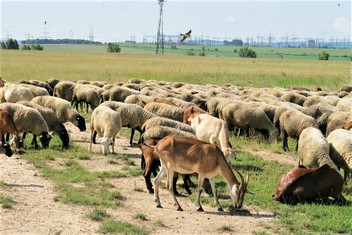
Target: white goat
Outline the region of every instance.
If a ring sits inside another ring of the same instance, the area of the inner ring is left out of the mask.
[[[225,121],[208,114],[200,114],[193,118],[191,122],[191,126],[195,132],[198,139],[215,145],[220,148],[224,155],[227,161],[230,162],[235,153],[231,146],[229,142],[229,136],[230,136],[229,132],[228,127]]]

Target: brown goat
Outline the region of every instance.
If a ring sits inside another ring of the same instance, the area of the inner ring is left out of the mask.
[[[18,149],[21,147],[21,139],[14,122],[13,117],[10,113],[4,110],[0,109],[0,141],[3,143],[5,143],[4,138],[4,134],[7,133],[12,134],[12,136],[14,143],[14,147]]]
[[[183,117],[183,123],[190,125],[192,120],[198,115],[201,114],[209,114],[198,106],[189,106],[184,110]]]
[[[277,186],[275,195],[272,196],[273,199],[285,204],[289,204],[294,205],[298,203],[306,203],[325,201],[331,196],[340,204],[344,205],[347,201],[343,196],[341,192],[343,187],[344,182],[342,176],[338,172],[327,165],[324,165],[318,168],[312,168],[308,169],[304,167],[300,167],[292,169],[288,173],[281,176]]]
[[[241,182],[237,180],[235,175],[220,149],[213,145],[196,139],[179,136],[168,136],[159,141],[154,151],[157,156],[159,156],[161,163],[161,168],[157,176],[154,180],[155,192],[154,190],[155,202],[157,203],[157,207],[161,207],[159,195],[159,189],[161,180],[167,175],[167,186],[178,211],[183,211],[175,196],[172,184],[173,177],[176,172],[183,174],[187,174],[198,173],[198,192],[196,200],[197,211],[204,211],[200,203],[200,197],[203,187],[203,183],[205,178],[209,179],[214,198],[214,201],[217,205],[219,211],[222,211],[222,207],[219,203],[216,192],[214,177],[219,175],[224,178],[228,186],[229,192],[235,208],[241,208],[247,188],[249,176],[244,180],[243,176],[238,172],[241,179]]]
[[[144,141],[144,144],[140,144],[138,145],[142,152],[141,161],[141,168],[145,170],[144,171],[143,175],[145,180],[146,186],[150,194],[153,194],[154,192],[153,186],[150,177],[151,179],[151,177],[152,172],[155,177],[157,174],[157,169],[160,165],[160,161],[158,156],[155,155],[154,150],[155,146],[160,141],[155,139],[154,139],[151,139]],[[182,176],[184,183],[184,189],[188,192],[186,193],[191,194],[191,190],[189,188],[189,184],[192,183],[189,175],[182,175]],[[176,189],[176,183],[179,175],[175,175],[173,183],[173,187],[176,195],[180,195],[179,194]]]

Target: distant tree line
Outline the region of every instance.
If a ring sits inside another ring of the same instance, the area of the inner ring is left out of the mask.
[[[30,39],[21,41],[22,44],[85,44],[100,45],[104,43],[97,41],[93,41],[81,39],[40,39],[36,38],[38,39]]]
[[[243,41],[240,39],[234,39],[231,41],[224,40],[224,45],[227,46],[243,46]]]

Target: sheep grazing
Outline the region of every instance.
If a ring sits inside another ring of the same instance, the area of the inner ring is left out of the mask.
[[[319,128],[317,122],[314,118],[304,114],[298,110],[290,109],[282,113],[282,114],[279,119],[280,123],[280,129],[284,136],[283,139],[283,147],[284,151],[288,151],[289,150],[288,143],[288,137],[295,138],[297,139],[296,152],[299,146],[298,140],[300,137],[300,135],[305,128],[312,127]]]
[[[36,138],[37,135],[41,135],[40,140],[43,148],[47,148],[52,137],[48,134],[49,130],[48,126],[46,122],[40,113],[40,112],[35,109],[19,104],[15,103],[0,103],[0,109],[6,110],[8,112],[12,115],[16,127],[19,133],[24,133],[23,138],[24,140],[25,136],[25,132],[29,132],[33,135],[33,139],[32,143],[34,144],[34,148],[38,150],[38,146]]]
[[[13,153],[12,152],[10,145],[3,142],[0,142],[0,153],[4,153],[6,156],[11,157]]]
[[[88,113],[88,107],[89,105],[92,111],[100,104],[100,97],[97,91],[88,85],[80,84],[76,84],[73,88],[73,92],[71,105],[76,108],[77,112],[78,110],[78,105],[82,102],[86,104],[85,113]]]
[[[7,133],[12,134],[12,139],[13,140],[9,141],[14,143],[14,147],[18,149],[21,147],[22,143],[19,133],[14,122],[13,117],[10,113],[5,110],[0,110],[0,141],[3,143],[5,143],[4,138],[4,134]]]
[[[316,119],[320,130],[323,132],[321,133],[326,133],[327,126],[328,122],[328,119],[331,113],[333,113],[333,111],[327,108],[320,105],[311,105],[313,106],[309,106],[301,112],[312,117]]]
[[[305,169],[307,168],[301,167],[295,168],[280,177],[276,190],[276,194],[272,196],[273,199],[282,203],[294,205],[298,203],[304,203],[321,202],[327,201],[330,196],[334,198],[338,203],[343,205],[347,202],[342,194],[343,180],[339,173],[328,165],[324,165],[319,168]]]
[[[333,131],[332,131],[327,138],[327,141],[330,145],[330,157],[335,161],[338,168],[340,168],[344,169],[344,177],[345,181],[347,180],[348,176],[352,171],[352,134],[350,131],[342,129],[337,129]]]
[[[109,149],[109,145],[111,145],[112,151],[110,152],[114,153],[115,138],[118,133],[122,127],[122,123],[120,113],[115,111],[109,107],[105,106],[98,106],[92,113],[91,117],[90,128],[90,134],[91,132],[89,151],[91,151],[92,147],[92,143],[95,139],[95,135],[98,134],[103,136],[101,140],[103,154],[106,155]]]
[[[39,96],[41,96],[50,95],[48,91],[45,88],[29,84],[21,84],[21,86],[29,89],[32,93],[34,97]]]
[[[195,134],[195,133],[192,127],[188,125],[171,119],[157,116],[156,116],[149,119],[143,124],[142,128],[141,128],[143,133],[149,129],[156,126],[164,126],[173,128],[177,129],[181,131],[185,131],[190,133]]]
[[[102,93],[102,100],[105,101],[115,101],[124,102],[127,97],[132,94],[139,94],[139,92],[135,90],[126,87],[118,86],[114,86],[107,90]]]
[[[30,101],[34,97],[30,89],[22,86],[20,84],[12,83],[5,83],[3,87],[0,88],[0,102],[7,102],[16,103],[17,101],[26,100]]]
[[[155,126],[151,127],[144,132],[141,137],[141,141],[142,143],[150,139],[154,139],[159,140],[169,135],[182,136],[190,138],[197,139],[196,135],[190,132],[179,130],[178,129],[166,126]]]
[[[202,190],[204,179],[208,177],[214,196],[214,200],[217,205],[218,211],[222,211],[222,208],[218,200],[215,185],[214,177],[219,175],[223,177],[227,183],[230,193],[231,198],[234,204],[235,208],[241,208],[247,188],[249,176],[244,180],[242,175],[238,172],[241,178],[241,182],[238,181],[231,168],[220,149],[214,145],[198,140],[190,138],[177,136],[168,136],[159,141],[159,142],[155,148],[155,154],[160,158],[161,164],[161,169],[154,181],[155,188],[154,193],[156,203],[159,208],[161,207],[159,195],[159,189],[161,180],[167,175],[167,186],[178,210],[183,211],[175,196],[172,185],[173,177],[176,172],[183,174],[187,174],[198,173],[198,192],[196,202],[198,212],[199,211],[204,211],[200,203],[200,197]]]
[[[37,80],[23,80],[21,81],[20,82],[20,83],[25,84],[31,85],[36,87],[43,88],[47,91],[47,94],[52,96],[53,94],[53,90],[50,84],[49,83]],[[41,93],[43,92],[42,90]]]
[[[259,108],[249,106],[246,102],[238,102],[225,105],[219,112],[219,117],[225,121],[229,127],[236,127],[247,131],[247,136],[249,133],[249,128],[252,128],[262,133],[266,136],[272,141],[276,141],[278,138],[278,131],[263,110]]]
[[[39,111],[48,125],[49,131],[52,131],[58,135],[62,142],[62,148],[67,149],[69,148],[69,136],[67,130],[64,125],[60,122],[55,113],[52,109],[44,107],[38,104],[28,101],[20,101],[22,102],[18,102],[18,103],[35,109]]]
[[[330,149],[329,144],[319,129],[314,127],[309,127],[304,129],[300,135],[298,142],[298,155],[303,166],[311,168],[318,167],[322,166],[326,164],[332,168],[337,170],[335,163],[331,159],[329,155]]]
[[[181,122],[183,121],[183,111],[181,108],[162,103],[155,102],[151,102],[144,106],[144,109],[150,112],[155,114],[155,115],[168,118]]]
[[[186,108],[183,113],[183,123],[190,125],[193,118],[200,114],[206,114],[207,112],[197,106],[191,106],[187,108]]]
[[[32,102],[51,109],[54,111],[57,117],[60,121],[61,123],[70,122],[72,123],[80,129],[80,131],[85,131],[86,129],[85,119],[72,107],[68,101],[61,98],[54,97],[48,96],[38,96],[40,97],[35,97],[32,101]]]
[[[232,149],[229,139],[230,134],[226,122],[208,114],[198,114],[191,122],[191,127],[193,128],[198,139],[215,145],[220,148],[224,155],[227,161],[230,162],[235,155],[235,153]]]
[[[132,129],[131,133],[130,142],[130,146],[133,146],[133,138],[135,131],[136,130],[140,132],[141,135],[143,133],[142,132],[141,128],[146,121],[151,118],[156,116],[154,114],[135,104],[126,104],[121,102],[113,101],[106,101],[99,105],[102,105],[107,106],[114,110],[119,112],[121,116],[122,124],[123,127],[129,127]]]
[[[60,98],[67,100],[67,101],[71,102],[73,97],[73,88],[75,85],[75,83],[74,82],[66,81],[61,81],[57,83],[54,88],[54,96]]]
[[[328,121],[326,133],[326,137],[327,136],[334,130],[342,127],[347,122],[352,122],[352,112],[351,112],[336,111],[329,115]]]

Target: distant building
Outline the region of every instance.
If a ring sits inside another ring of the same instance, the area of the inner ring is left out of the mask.
[[[310,39],[309,41],[308,39],[308,46],[307,44],[308,48],[316,48],[316,40],[314,40]]]
[[[136,41],[134,40],[125,40],[125,43],[128,44],[136,44]]]

